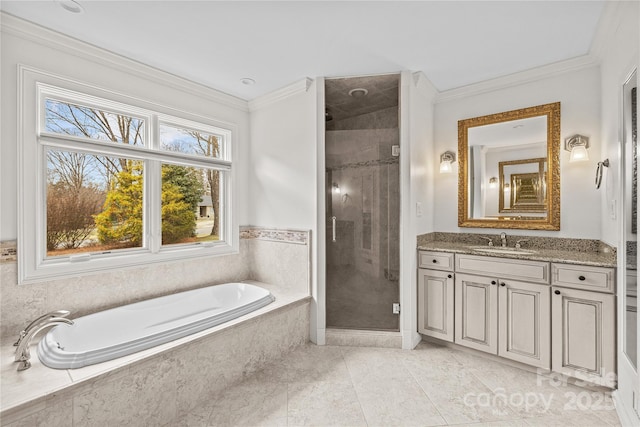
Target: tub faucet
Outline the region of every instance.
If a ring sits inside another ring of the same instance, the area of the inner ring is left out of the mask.
[[[501,242],[501,246],[503,247],[507,247],[507,243],[506,234],[507,233],[503,232],[500,234]]]
[[[37,325],[32,327],[21,339],[16,349],[14,362],[19,362],[17,370],[22,371],[31,367],[30,358],[30,343],[34,336],[43,329],[61,324],[73,325],[74,322],[63,317],[51,317],[53,318],[48,318]]]
[[[45,314],[39,317],[33,321],[26,327],[20,332],[18,340],[12,345],[17,347],[30,330],[38,326],[43,323],[47,322],[49,319],[57,317],[67,317],[70,313],[70,311],[64,310],[56,310],[58,311],[53,311]]]

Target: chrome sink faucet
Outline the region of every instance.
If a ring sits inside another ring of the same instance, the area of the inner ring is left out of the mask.
[[[19,341],[15,354],[14,362],[19,362],[17,370],[22,371],[31,367],[30,356],[30,347],[31,341],[35,335],[43,329],[61,324],[73,325],[74,322],[63,317],[47,317],[45,320],[36,325],[32,326],[29,330]]]
[[[501,242],[501,246],[503,247],[507,247],[507,243],[506,234],[507,233],[503,232],[500,234]]]

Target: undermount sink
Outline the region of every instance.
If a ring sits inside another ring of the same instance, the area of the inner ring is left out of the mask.
[[[529,250],[519,249],[508,247],[491,247],[483,246],[481,247],[476,246],[470,247],[473,251],[484,252],[488,253],[501,254],[527,255],[535,254],[535,251]]]

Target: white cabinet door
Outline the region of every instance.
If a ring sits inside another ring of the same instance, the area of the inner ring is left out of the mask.
[[[455,281],[455,343],[490,353],[497,354],[497,306],[498,300],[497,279],[463,274],[456,274]]]
[[[453,342],[454,338],[454,281],[452,272],[422,269],[418,269],[418,331],[423,334],[441,339],[446,341]]]
[[[552,338],[552,370],[557,372],[591,381],[599,384],[611,386],[615,365],[615,296],[610,294],[555,287],[552,287],[552,321],[553,325]]]
[[[498,355],[530,365],[549,370],[551,366],[550,361],[551,357],[550,302],[550,286],[510,280],[499,280],[499,342]]]

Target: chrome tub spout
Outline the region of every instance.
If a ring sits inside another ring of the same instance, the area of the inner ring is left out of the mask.
[[[73,325],[73,321],[70,320],[63,317],[54,317],[52,318],[47,318],[46,321],[42,321],[37,325],[33,326],[24,336],[19,342],[15,354],[14,362],[19,362],[17,370],[22,371],[31,367],[30,358],[30,343],[34,336],[43,329],[61,324]]]
[[[39,317],[30,323],[25,329],[20,332],[18,340],[12,345],[18,347],[23,339],[31,330],[48,321],[52,318],[63,318],[69,316],[70,311],[64,310],[59,310],[50,312]]]

